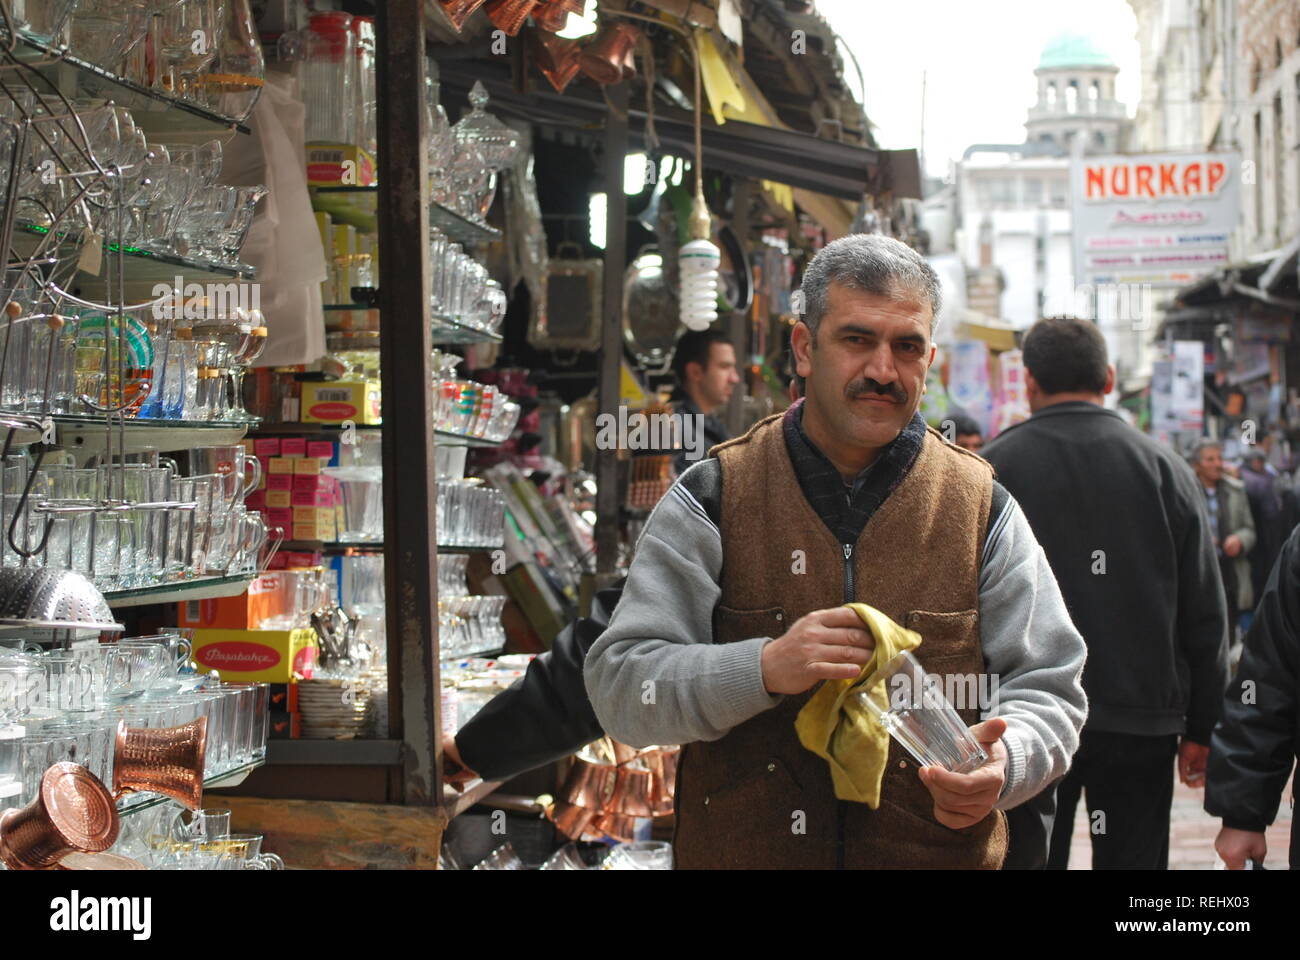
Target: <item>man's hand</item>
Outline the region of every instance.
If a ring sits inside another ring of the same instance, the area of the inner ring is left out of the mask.
[[[856,679],[874,652],[874,638],[858,615],[850,608],[842,606],[812,612],[801,618],[783,635],[764,646],[761,656],[761,668],[765,688],[771,694],[796,694],[804,692],[823,679]]]
[[[1007,750],[1000,739],[1008,727],[1003,718],[993,718],[970,727],[970,732],[989,754],[989,760],[981,767],[969,774],[956,774],[938,766],[923,767],[919,772],[922,781],[934,799],[934,817],[942,824],[952,829],[961,829],[979,823],[991,812],[1002,791],[1006,776]]]
[[[1262,864],[1267,852],[1266,834],[1223,827],[1216,838],[1215,845],[1216,852],[1230,870],[1243,870],[1247,859],[1253,860],[1257,864]]]
[[[1226,556],[1230,557],[1236,557],[1241,553],[1242,545],[1240,538],[1234,534],[1227,537],[1223,543],[1223,551]]]
[[[442,744],[444,757],[444,781],[459,792],[463,785],[479,778],[478,774],[466,766],[460,756],[454,736],[448,734],[443,736]]]
[[[1209,752],[1209,747],[1191,741],[1184,738],[1180,742],[1178,753],[1178,769],[1180,781],[1185,785],[1194,788],[1205,787],[1205,776]]]

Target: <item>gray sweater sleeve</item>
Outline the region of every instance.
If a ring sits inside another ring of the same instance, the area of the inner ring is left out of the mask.
[[[1025,802],[1068,771],[1087,712],[1087,700],[1080,681],[1087,651],[1082,637],[1073,624],[1050,566],[1019,505],[1010,498],[1001,516],[994,521],[984,553],[980,576],[980,632],[986,672],[997,683],[996,692],[981,718],[1002,717],[1009,726],[1003,738],[1008,754],[1005,785],[996,807],[1006,810]]]
[[[782,699],[765,691],[761,671],[761,650],[770,639],[762,637],[726,645],[712,645],[712,614],[720,596],[721,536],[697,500],[678,482],[654,510],[642,534],[623,596],[606,631],[591,648],[585,664],[586,685],[597,716],[607,733],[632,746],[714,740]],[[1007,721],[1008,780],[997,806],[1005,809],[1022,803],[1067,770],[1087,708],[1080,681],[1084,657],[1083,641],[1071,622],[1051,570],[1020,509],[1011,500],[990,533],[980,576],[981,640],[988,672],[998,677],[997,696],[983,716],[1003,716]]]
[[[640,537],[624,591],[608,627],[588,652],[584,672],[589,697],[605,732],[633,747],[720,739],[732,728],[781,701],[765,691],[761,670],[761,650],[770,638],[757,638],[726,645],[712,644],[713,610],[720,597],[722,554],[720,533],[698,501],[678,481],[654,509]]]

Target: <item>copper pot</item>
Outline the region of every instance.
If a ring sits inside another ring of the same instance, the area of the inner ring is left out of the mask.
[[[633,842],[636,824],[636,817],[615,813],[604,813],[592,822],[588,832],[601,833],[614,840],[621,842]]]
[[[619,770],[617,766],[598,762],[584,751],[576,756],[574,764],[560,793],[560,798],[570,804],[595,811],[604,810],[614,792]]]
[[[571,13],[581,14],[584,9],[584,3],[580,0],[552,0],[533,12],[533,18],[540,29],[551,32],[557,32],[565,27]]]
[[[24,808],[11,808],[0,815],[0,858],[10,870],[53,868],[64,855],[77,851],[99,853],[111,847],[117,839],[120,823],[114,800],[104,785],[83,766],[69,762],[53,764],[43,775],[36,798]]]
[[[489,0],[486,7],[486,13],[494,25],[511,36],[515,37],[541,0]]]
[[[534,30],[534,54],[537,59],[539,67],[558,93],[562,93],[577,75],[580,71],[581,48],[577,42],[558,37],[553,34]]]
[[[674,813],[675,787],[677,766],[680,756],[680,746],[661,748],[646,760],[655,776],[652,804],[655,816],[665,816]]]
[[[113,792],[115,797],[138,791],[154,791],[176,800],[192,811],[201,808],[207,735],[207,717],[200,718],[177,727],[161,729],[131,728],[123,721],[118,724],[114,753]]]
[[[597,815],[597,811],[587,808],[574,805],[562,800],[556,800],[546,808],[545,815],[550,819],[557,830],[573,841],[580,839]]]
[[[613,22],[596,39],[584,49],[580,57],[581,71],[602,86],[617,84],[624,79],[624,68],[628,54],[635,46],[640,36],[640,30],[625,22]]]
[[[461,30],[464,24],[469,18],[486,0],[440,0],[441,5],[448,18],[457,31]]]
[[[613,793],[603,810],[634,817],[653,817],[653,802],[654,778],[651,769],[620,765]]]

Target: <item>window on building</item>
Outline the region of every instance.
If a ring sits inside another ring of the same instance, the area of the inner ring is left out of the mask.
[[[1283,233],[1288,212],[1285,168],[1285,156],[1283,103],[1280,91],[1273,99],[1273,167],[1270,177],[1274,185],[1275,213],[1274,233],[1280,243],[1284,238]]]
[[[1046,103],[1050,106],[1055,106],[1057,102],[1057,90],[1055,82],[1048,82],[1046,89]]]
[[[1088,87],[1088,112],[1096,114],[1098,108],[1097,104],[1100,98],[1100,83],[1094,79]]]
[[[996,209],[1013,207],[1015,203],[1014,184],[1010,178],[1004,177],[997,177],[990,181],[992,207]]]
[[[1093,138],[1095,147],[1105,149],[1107,142],[1104,131],[1096,131]]]
[[[1079,93],[1077,81],[1071,80],[1065,90],[1065,109],[1068,114],[1075,114],[1078,110],[1078,99]]]
[[[1024,206],[1029,208],[1038,207],[1043,204],[1043,180],[1039,177],[1028,177],[1023,182],[1023,198]]]

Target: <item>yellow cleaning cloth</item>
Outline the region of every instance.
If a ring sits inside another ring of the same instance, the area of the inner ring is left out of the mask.
[[[842,800],[866,803],[872,810],[879,807],[881,785],[889,748],[889,735],[854,695],[877,668],[901,652],[916,648],[923,641],[920,635],[899,625],[877,609],[862,603],[846,604],[857,613],[875,638],[875,654],[854,680],[826,680],[796,717],[795,727],[802,746],[829,762],[836,797]],[[883,709],[888,706],[885,684],[880,684],[870,694]]]

